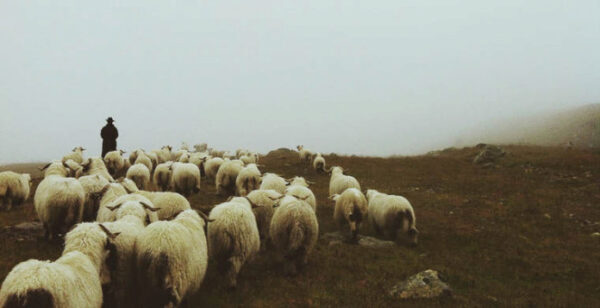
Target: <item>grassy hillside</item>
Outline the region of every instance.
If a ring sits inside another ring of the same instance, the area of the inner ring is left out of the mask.
[[[591,233],[600,231],[600,153],[584,150],[548,147],[510,146],[505,148],[509,152],[495,168],[480,168],[470,163],[478,150],[474,148],[441,151],[435,155],[397,158],[381,158],[326,156],[328,164],[340,164],[360,180],[363,189],[371,188],[406,196],[415,208],[421,243],[416,249],[405,246],[377,249],[370,249],[351,245],[329,246],[322,238],[310,258],[306,271],[293,278],[285,277],[275,255],[267,252],[242,269],[237,291],[228,291],[211,264],[200,292],[191,299],[192,306],[361,306],[365,307],[398,306],[399,302],[386,296],[387,290],[396,283],[415,273],[430,268],[438,270],[455,291],[452,299],[412,301],[406,303],[417,306],[466,306],[514,305],[600,307],[600,284],[597,279],[600,272],[600,239],[591,237]],[[265,171],[276,172],[287,177],[300,174],[317,183],[311,187],[317,196],[320,234],[336,230],[332,220],[332,203],[327,198],[328,176],[318,174],[299,161],[294,152],[276,151],[261,159]],[[30,258],[53,259],[59,256],[62,244],[53,244],[26,238],[18,240],[18,235],[0,232],[0,282],[16,263]],[[201,192],[190,199],[194,207],[208,212],[213,205],[226,199],[214,196],[214,186],[204,185]],[[7,225],[34,219],[33,206],[29,203],[10,213],[0,212],[0,224]],[[369,226],[362,230],[369,235],[375,234]]]
[[[485,124],[461,136],[459,146],[476,144],[480,142],[507,144],[523,144],[549,146],[564,146],[570,143],[576,147],[600,147],[600,103],[581,107],[529,117],[518,117],[502,122]]]

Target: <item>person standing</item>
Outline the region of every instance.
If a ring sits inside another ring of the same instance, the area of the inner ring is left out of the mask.
[[[107,124],[101,129],[101,136],[103,140],[102,149],[102,155],[103,159],[107,152],[116,150],[116,140],[118,137],[118,130],[113,124],[114,121],[112,117],[106,118]]]

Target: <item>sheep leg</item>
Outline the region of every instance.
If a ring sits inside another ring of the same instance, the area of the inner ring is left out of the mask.
[[[237,257],[231,257],[227,262],[229,263],[228,270],[226,274],[226,277],[228,282],[228,286],[231,290],[232,289],[236,288],[237,284],[237,276],[242,266],[243,262]]]

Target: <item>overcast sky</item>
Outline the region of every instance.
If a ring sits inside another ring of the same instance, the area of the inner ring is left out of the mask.
[[[219,149],[247,148],[261,152],[301,144],[316,151],[375,155],[414,154],[453,144],[460,132],[490,120],[600,102],[600,0],[436,1],[327,1],[20,1],[0,0],[0,163],[57,159],[79,144],[89,149],[87,155],[99,155],[101,146],[99,132],[108,116],[114,117],[120,133],[118,147],[127,150],[141,147],[147,150],[169,144],[206,142]]]

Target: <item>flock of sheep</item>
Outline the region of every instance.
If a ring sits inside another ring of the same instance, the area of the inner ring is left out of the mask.
[[[62,256],[54,261],[27,260],[16,265],[3,282],[0,291],[0,307],[99,307],[103,305],[121,307],[139,306],[150,307],[178,306],[201,287],[210,257],[229,287],[236,287],[238,271],[262,249],[272,249],[284,258],[284,267],[287,273],[293,274],[302,269],[318,239],[319,229],[316,197],[309,187],[312,183],[301,177],[285,179],[274,173],[261,174],[258,153],[238,149],[234,155],[207,148],[206,144],[196,145],[193,152],[184,144],[180,150],[173,151],[169,145],[154,151],[135,150],[125,159],[123,151],[111,151],[102,158],[84,158],[81,147],[42,168],[44,175],[34,194],[34,207],[48,239],[56,239],[63,234],[65,244]],[[378,234],[397,239],[402,232],[416,245],[418,234],[413,208],[405,198],[369,190],[364,195],[356,178],[344,174],[343,168],[338,166],[327,169],[322,155],[298,146],[299,160],[310,162],[315,170],[330,173],[329,194],[335,203],[333,216],[341,231],[347,233],[350,241],[357,241],[360,226],[367,218]],[[32,182],[30,175],[8,171],[0,173],[0,200],[7,210],[27,200]],[[187,197],[200,189],[201,181],[214,182],[217,193],[231,195],[227,201],[214,206],[208,215],[192,209]]]

